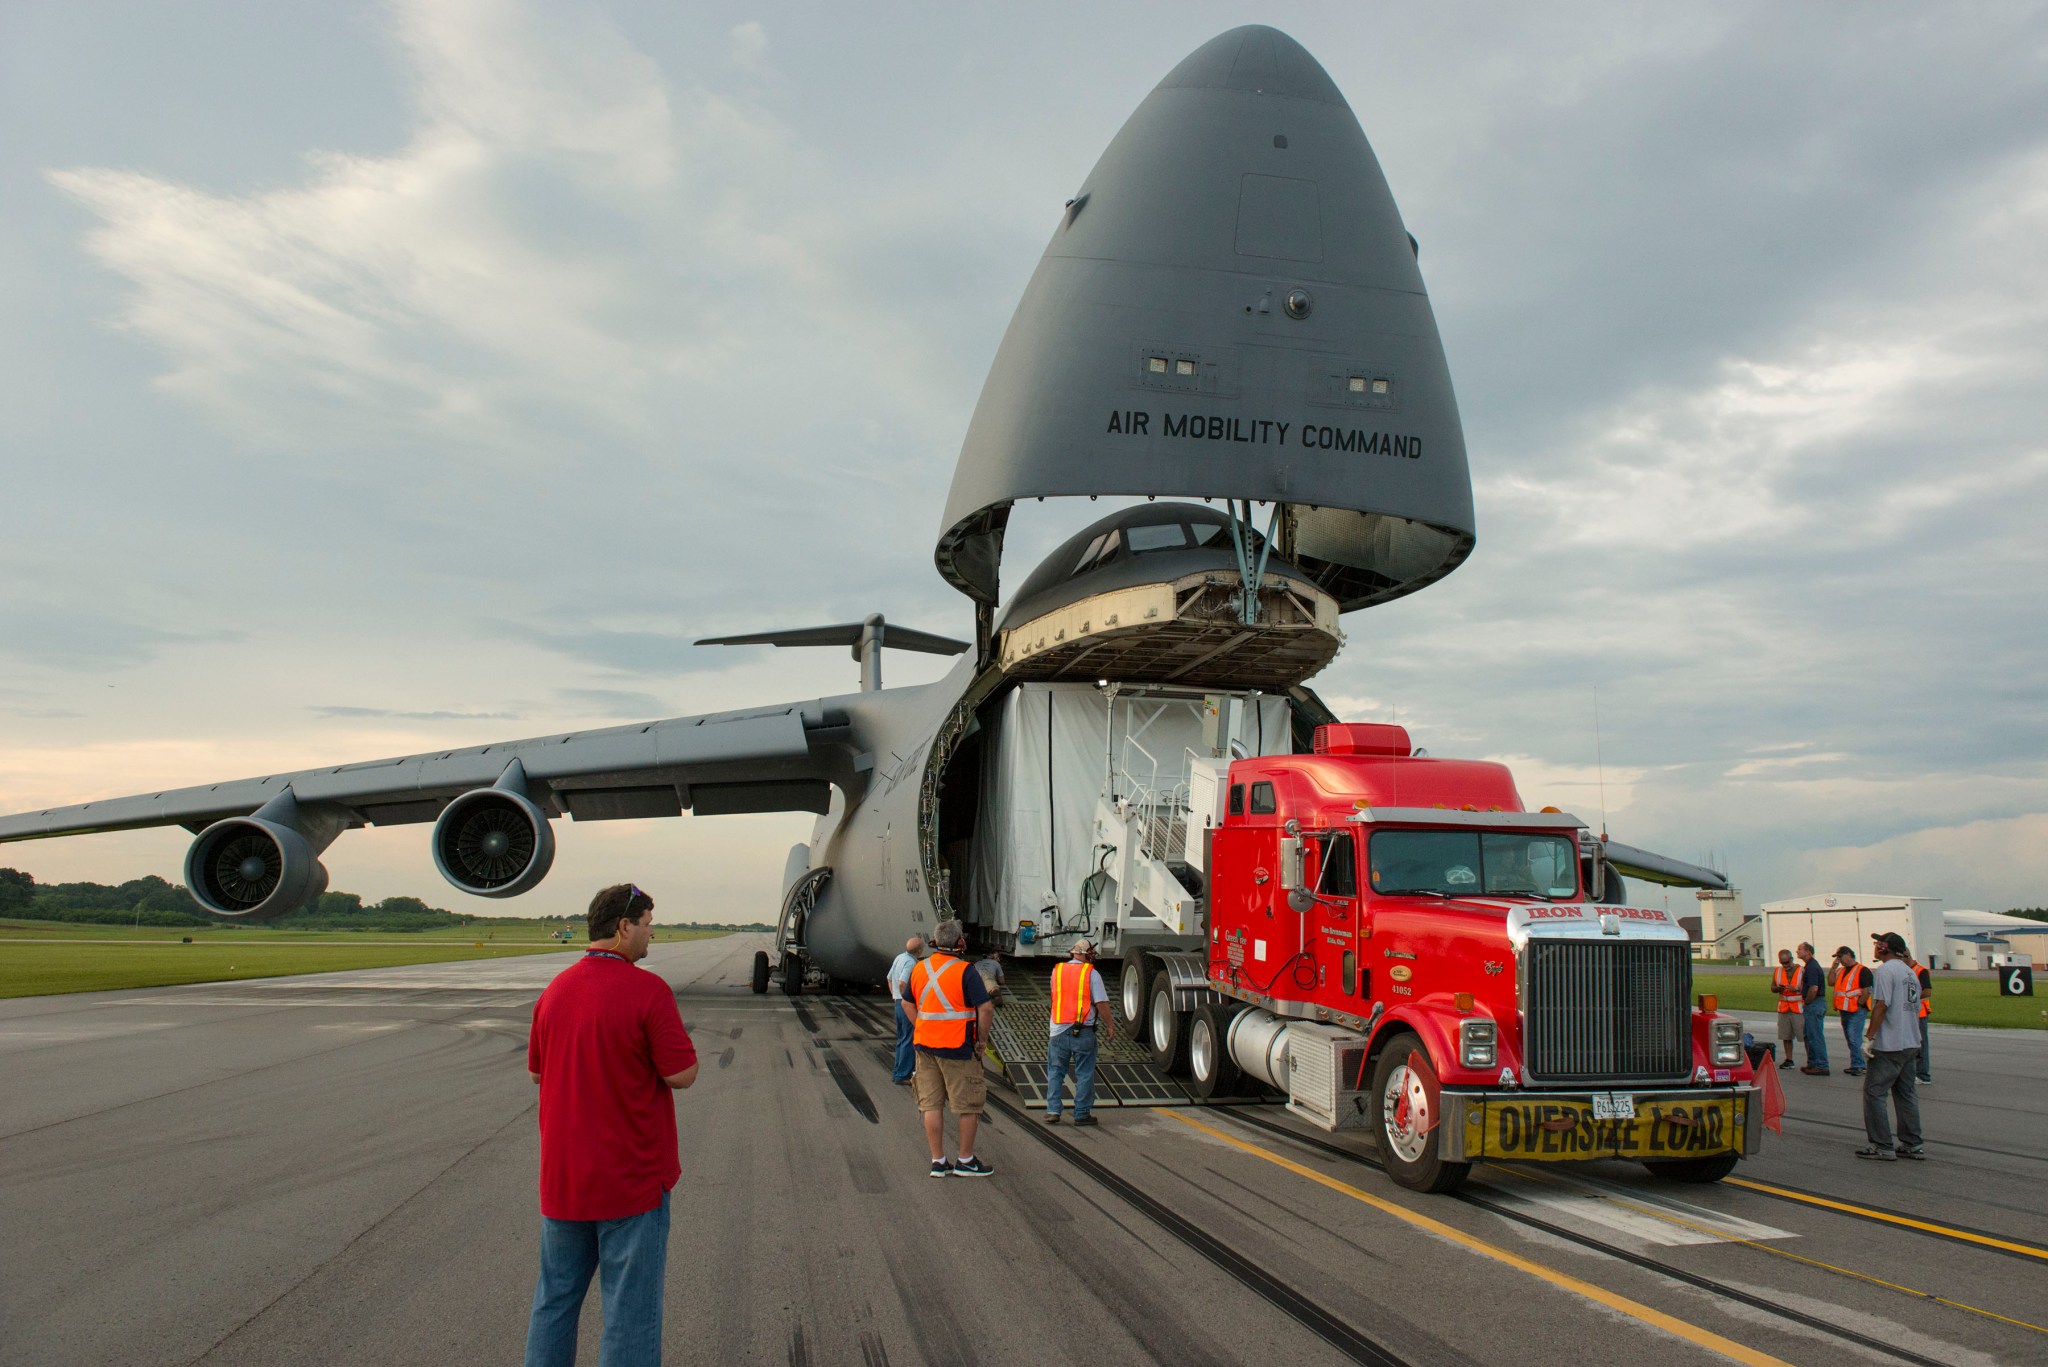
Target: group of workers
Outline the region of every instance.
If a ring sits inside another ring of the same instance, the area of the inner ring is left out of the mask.
[[[1853,948],[1841,945],[1824,971],[1810,942],[1779,953],[1771,984],[1777,1002],[1780,1069],[1795,1067],[1794,1044],[1803,1040],[1806,1051],[1805,1075],[1830,1076],[1825,1024],[1830,1005],[1839,1017],[1849,1058],[1844,1074],[1864,1078],[1864,1115],[1867,1143],[1857,1156],[1881,1160],[1923,1158],[1916,1085],[1932,1082],[1928,1029],[1932,992],[1931,971],[1912,956],[1903,937],[1894,931],[1872,934],[1874,967],[1859,962]],[[1896,1139],[1886,1102],[1897,1115]]]
[[[922,936],[911,936],[889,970],[888,981],[898,1031],[892,1081],[912,1088],[925,1125],[932,1178],[989,1176],[994,1169],[975,1153],[975,1140],[987,1099],[980,1054],[989,1046],[995,1006],[1003,993],[1003,969],[993,953],[976,964],[966,959],[964,927],[954,919],[935,927],[929,954]],[[1093,965],[1094,945],[1085,938],[1072,944],[1068,959],[1054,967],[1050,987],[1047,1124],[1062,1123],[1065,1085],[1071,1073],[1074,1099],[1072,1125],[1094,1126],[1095,1076],[1099,1045],[1114,1039],[1115,1024],[1103,976]],[[949,1108],[958,1119],[958,1157],[949,1160],[945,1154],[944,1115]]]

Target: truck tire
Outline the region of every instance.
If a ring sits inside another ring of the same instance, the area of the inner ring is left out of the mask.
[[[1119,1004],[1124,1022],[1134,1039],[1146,1038],[1148,1034],[1147,1016],[1151,994],[1152,978],[1157,968],[1143,953],[1133,952],[1125,956],[1121,974]]]
[[[758,995],[766,993],[772,976],[772,964],[767,951],[757,951],[753,961],[751,985],[753,993]]]
[[[1739,1160],[1738,1155],[1732,1152],[1691,1159],[1647,1161],[1644,1165],[1652,1175],[1668,1180],[1697,1184],[1711,1184],[1721,1180],[1733,1172]]]
[[[1212,1003],[1203,1007],[1192,1016],[1188,1029],[1189,1071],[1197,1096],[1207,1101],[1235,1096],[1241,1089],[1241,1074],[1229,1049],[1229,1026],[1238,1009],[1222,1007]]]
[[[1391,1041],[1378,1060],[1368,1101],[1380,1158],[1389,1176],[1408,1189],[1429,1193],[1449,1192],[1463,1183],[1470,1171],[1470,1162],[1447,1162],[1442,1159],[1440,1128],[1427,1109],[1440,1098],[1436,1075],[1425,1048],[1412,1034]]]
[[[803,987],[804,973],[803,963],[800,957],[793,952],[785,951],[781,960],[779,976],[781,986],[784,993],[792,997],[801,995]]]
[[[1188,1013],[1176,1009],[1170,976],[1160,972],[1153,979],[1147,1025],[1153,1061],[1160,1070],[1170,1074],[1185,1075],[1188,1058]]]

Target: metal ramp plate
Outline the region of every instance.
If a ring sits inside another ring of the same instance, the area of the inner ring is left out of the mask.
[[[1013,1087],[1026,1110],[1046,1108],[1050,967],[1038,972],[1013,961],[1006,976],[1005,1000],[997,1006],[989,1042],[1003,1078]],[[1149,1049],[1135,1038],[1135,1032],[1120,1027],[1116,1039],[1099,1049],[1097,1069],[1097,1106],[1189,1105],[1192,1100],[1179,1084],[1161,1072],[1151,1060]],[[1071,1099],[1071,1081],[1064,1090]]]

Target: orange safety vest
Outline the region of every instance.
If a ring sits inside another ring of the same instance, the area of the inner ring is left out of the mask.
[[[1924,968],[1916,966],[1915,973],[1921,984],[1922,992],[1918,1010],[1918,1018],[1925,1019],[1930,1015],[1931,979],[1931,973]]]
[[[915,966],[910,978],[910,992],[915,1001],[916,1019],[912,1038],[915,1046],[936,1049],[958,1049],[968,1042],[968,1022],[978,1014],[966,1005],[965,975],[968,969],[966,962],[938,951]]]
[[[1783,1013],[1793,1013],[1801,1011],[1802,1007],[1797,995],[1800,968],[1796,965],[1789,969],[1781,967],[1772,971],[1772,987],[1778,995],[1778,1012]]]
[[[1862,965],[1858,964],[1837,972],[1833,1000],[1833,1006],[1837,1013],[1846,1014],[1865,1008],[1857,1004],[1857,999],[1864,991],[1867,972]]]
[[[1077,1025],[1086,1023],[1093,1009],[1092,979],[1096,971],[1090,964],[1071,960],[1055,966],[1052,977],[1052,1023],[1060,1025]]]

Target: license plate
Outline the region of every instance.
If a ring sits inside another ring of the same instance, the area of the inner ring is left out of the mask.
[[[1626,1092],[1596,1093],[1593,1097],[1593,1117],[1597,1120],[1632,1120],[1636,1118],[1636,1108],[1633,1094]]]
[[[1546,1161],[1615,1157],[1652,1160],[1698,1156],[1740,1150],[1743,1136],[1732,1097],[1694,1102],[1681,1099],[1639,1099],[1630,1094],[1631,1112],[1618,1118],[1603,1118],[1595,1113],[1603,1098],[1598,1094],[1582,1099],[1488,1099],[1480,1119],[1482,1134],[1467,1137],[1470,1156],[1525,1161]]]

